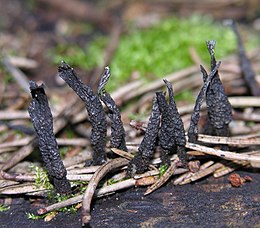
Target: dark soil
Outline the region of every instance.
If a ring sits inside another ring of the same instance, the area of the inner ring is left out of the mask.
[[[167,185],[148,196],[144,197],[143,194],[146,188],[140,188],[132,189],[99,199],[93,202],[91,227],[164,227],[231,227],[258,227],[260,224],[260,175],[254,172],[238,171],[241,176],[250,175],[254,181],[249,182],[238,188],[231,187],[226,177],[215,179],[211,177],[191,185],[175,186],[170,182]],[[29,202],[22,199],[17,199],[15,204],[11,206],[10,210],[2,213],[0,219],[0,227],[81,227],[81,213],[69,214],[59,213],[54,219],[49,222],[45,222],[42,220],[28,220],[26,217],[26,212],[35,212],[37,208],[32,208]]]

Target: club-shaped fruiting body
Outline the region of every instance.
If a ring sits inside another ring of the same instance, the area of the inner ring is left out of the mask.
[[[37,133],[38,139],[39,149],[46,167],[50,181],[53,184],[56,191],[61,194],[67,194],[71,192],[70,184],[66,177],[67,172],[63,164],[59,153],[58,148],[57,142],[53,130],[53,118],[48,104],[48,100],[44,90],[44,86],[42,85],[38,86],[34,81],[30,81],[30,88],[32,96],[32,100],[28,108],[28,111],[30,116],[36,133]]]

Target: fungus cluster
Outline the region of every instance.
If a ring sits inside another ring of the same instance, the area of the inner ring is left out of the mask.
[[[177,153],[183,167],[187,165],[187,157],[185,147],[186,141],[184,127],[174,99],[174,93],[170,81],[164,80],[168,93],[168,100],[164,91],[156,92],[153,102],[151,114],[148,122],[144,137],[139,147],[138,152],[134,158],[129,162],[127,171],[128,176],[132,176],[136,173],[141,173],[146,170],[156,148],[158,145],[161,156],[162,164],[170,165],[169,153]],[[125,133],[119,109],[111,96],[105,89],[105,87],[110,77],[110,72],[108,67],[106,67],[99,83],[97,94],[95,94],[91,88],[83,83],[69,65],[62,61],[58,69],[59,76],[68,84],[83,101],[85,104],[92,127],[91,136],[91,143],[93,150],[93,165],[100,165],[106,162],[107,158],[105,150],[107,131],[107,124],[105,112],[102,106],[102,101],[108,109],[108,116],[111,122],[111,138],[110,145],[111,147],[127,151],[125,139]],[[218,73],[220,62],[216,63],[214,53],[215,41],[207,41],[207,47],[211,57],[211,72],[209,75],[201,65],[201,69],[204,83],[198,95],[191,118],[190,127],[188,131],[188,140],[191,142],[196,142],[198,135],[198,123],[200,115],[200,108],[205,97],[208,111],[208,119],[207,128],[211,130],[210,134],[214,134],[220,136],[228,136],[228,125],[232,119],[231,110],[231,106],[226,95]],[[58,192],[67,193],[70,191],[70,185],[66,178],[66,170],[61,161],[56,140],[53,131],[53,120],[43,86],[39,86],[35,83],[31,81],[30,86],[33,99],[29,107],[29,112],[35,129],[39,139],[39,146],[50,178]]]

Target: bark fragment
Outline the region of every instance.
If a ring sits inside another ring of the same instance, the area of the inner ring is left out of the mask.
[[[128,176],[132,176],[136,173],[143,173],[147,168],[149,164],[149,162],[152,156],[154,151],[159,129],[160,121],[160,113],[158,105],[157,100],[158,99],[154,98],[153,103],[152,112],[149,119],[146,132],[138,150],[138,154],[130,161],[127,172]]]
[[[49,178],[54,187],[57,192],[63,194],[67,194],[71,192],[70,184],[66,177],[67,172],[63,164],[59,153],[58,148],[57,142],[53,130],[53,119],[50,108],[49,108],[47,96],[46,97],[43,85],[38,86],[34,81],[30,81],[30,86],[31,94],[33,99],[28,107],[28,111],[32,121],[33,125],[38,137],[39,148],[48,173]]]
[[[59,76],[68,84],[85,103],[89,118],[92,125],[91,140],[91,144],[94,152],[93,155],[93,165],[100,165],[104,163],[107,159],[105,151],[106,138],[107,130],[107,124],[104,111],[101,103],[98,97],[94,93],[90,87],[84,84],[78,77],[74,71],[69,65],[62,61],[58,69]]]
[[[127,150],[125,139],[125,132],[121,118],[121,116],[120,111],[112,97],[111,97],[109,93],[106,92],[105,88],[104,88],[108,81],[110,76],[110,71],[108,67],[106,67],[104,72],[101,78],[98,89],[98,93],[100,98],[104,103],[108,109],[109,110],[108,115],[111,121],[111,134],[110,147],[112,148],[116,148],[124,151],[128,151]]]

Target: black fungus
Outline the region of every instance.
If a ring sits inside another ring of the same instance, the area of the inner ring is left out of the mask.
[[[105,88],[104,88],[108,81],[110,76],[110,71],[108,67],[106,67],[104,72],[101,78],[98,89],[98,93],[100,98],[104,103],[108,109],[109,110],[108,115],[108,116],[111,121],[111,134],[110,147],[112,148],[116,148],[122,150],[127,151],[127,149],[125,139],[125,132],[121,118],[121,116],[120,111],[112,97],[111,97],[109,93],[106,92]]]
[[[221,62],[219,62],[209,76],[203,66],[200,66],[203,77],[204,84],[199,93],[196,99],[196,100],[193,112],[191,116],[190,125],[188,132],[188,141],[194,143],[197,141],[198,133],[198,123],[200,116],[200,112],[201,106],[205,97],[206,93],[212,79],[216,74],[216,70],[217,71],[219,67]]]
[[[213,132],[211,134],[219,136],[228,136],[229,134],[229,129],[228,125],[232,120],[232,108],[229,102],[228,98],[225,93],[224,88],[219,77],[218,71],[217,71],[210,84],[206,94],[206,101],[208,112],[208,118],[209,124],[208,129],[213,128]],[[216,42],[217,41],[211,40],[213,41],[207,41],[207,47],[211,57],[211,71],[213,71],[216,66],[216,62],[214,54],[214,50]]]
[[[32,96],[32,100],[28,108],[29,114],[31,118],[33,125],[38,137],[38,142],[40,151],[48,173],[49,178],[55,189],[58,193],[62,194],[66,194],[70,193],[71,189],[70,184],[66,177],[67,172],[63,164],[59,153],[58,148],[57,142],[53,130],[53,119],[50,108],[49,108],[47,96],[46,97],[43,85],[39,86],[34,82],[30,80],[30,88]]]
[[[171,83],[166,80],[164,80],[168,90],[169,96],[169,105],[167,102],[165,97],[163,93],[156,93],[159,107],[161,114],[161,126],[159,134],[159,144],[162,150],[161,153],[162,162],[169,165],[170,161],[167,155],[168,153],[172,153],[173,151],[177,151],[178,156],[184,166],[187,164],[187,157],[185,149],[185,145],[186,143],[184,126],[174,100],[174,96],[173,89]]]
[[[260,96],[260,88],[256,80],[255,76],[256,76],[254,71],[253,70],[249,60],[246,54],[244,46],[239,32],[237,26],[235,22],[233,21],[231,24],[231,26],[237,38],[237,42],[239,51],[239,55],[241,64],[241,66],[245,81],[250,91],[253,96]]]
[[[160,113],[157,101],[156,97],[155,99],[154,97],[152,111],[148,122],[147,129],[145,133],[144,137],[138,149],[138,153],[137,154],[129,163],[127,173],[128,176],[132,176],[136,173],[143,173],[147,168],[149,164],[149,162],[153,155],[156,144],[158,133],[160,122]]]
[[[98,97],[94,93],[91,88],[83,83],[78,77],[74,71],[69,65],[62,61],[58,69],[59,76],[68,84],[85,103],[86,107],[89,117],[89,119],[92,125],[91,140],[91,144],[94,152],[93,155],[93,165],[100,165],[104,163],[107,159],[105,150],[107,130],[107,124],[105,114],[101,102]]]

